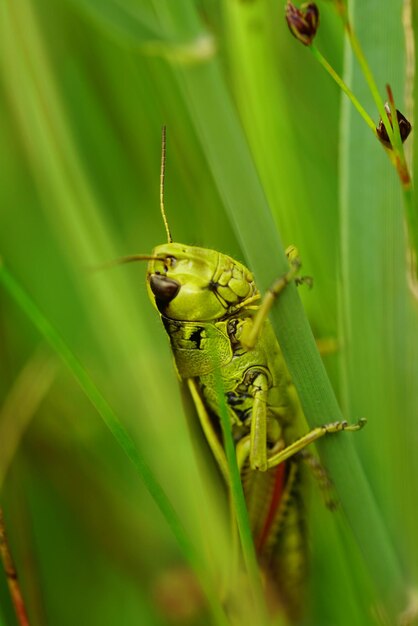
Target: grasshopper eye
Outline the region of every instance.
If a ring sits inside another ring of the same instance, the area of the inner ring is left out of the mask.
[[[167,305],[175,298],[179,291],[181,285],[176,281],[160,275],[155,274],[150,277],[150,286],[156,300],[157,306],[160,309]]]

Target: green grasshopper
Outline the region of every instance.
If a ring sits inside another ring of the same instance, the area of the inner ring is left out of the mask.
[[[221,434],[219,412],[219,398],[216,381],[221,379],[246,500],[256,550],[261,567],[276,579],[281,602],[289,617],[295,618],[300,612],[301,592],[306,574],[307,552],[302,496],[302,451],[310,444],[326,434],[359,430],[366,420],[350,425],[345,421],[326,424],[300,436],[303,420],[302,411],[279,346],[267,316],[276,298],[290,281],[294,280],[300,265],[296,250],[292,248],[288,250],[290,270],[277,280],[262,298],[256,286],[252,273],[241,263],[217,251],[173,242],[164,209],[165,133],[163,128],[160,186],[160,206],[168,242],[155,247],[151,255],[137,255],[121,258],[120,263],[148,259],[147,284],[150,299],[158,311],[170,341],[179,377],[186,386],[193,400],[204,435],[228,487],[230,482],[228,467]]]

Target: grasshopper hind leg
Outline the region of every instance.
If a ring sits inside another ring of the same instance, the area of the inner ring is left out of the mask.
[[[308,544],[306,522],[306,515],[302,496],[305,468],[299,463],[290,463],[288,485],[282,501],[275,529],[272,526],[271,539],[265,545],[265,556],[260,555],[260,560],[271,574],[268,578],[267,595],[271,602],[285,613],[292,624],[298,623],[305,612],[306,598],[306,583],[308,576]]]
[[[278,603],[283,609],[291,623],[297,623],[306,611],[306,582],[308,575],[307,541],[305,524],[297,501],[292,501],[289,505],[289,509],[284,524],[283,533],[277,542],[277,546],[271,562],[271,568],[273,572],[273,578],[278,590]]]
[[[325,505],[330,511],[334,511],[338,509],[339,503],[335,491],[333,483],[326,469],[317,456],[311,452],[303,449],[298,455],[309,469],[319,488]]]

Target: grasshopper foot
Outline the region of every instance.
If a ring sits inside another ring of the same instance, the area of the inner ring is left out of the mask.
[[[348,425],[346,421],[347,426],[343,430],[350,431],[357,431],[362,429],[367,423],[367,419],[365,418],[361,418],[354,424]]]
[[[309,288],[307,289],[312,289],[314,282],[314,280],[312,276],[303,276],[299,277],[295,277],[295,281],[296,286],[305,285]]]

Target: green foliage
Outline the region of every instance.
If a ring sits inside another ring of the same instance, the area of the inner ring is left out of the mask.
[[[394,623],[418,577],[417,479],[418,349],[417,287],[410,276],[401,192],[396,173],[368,127],[307,50],[292,38],[283,19],[283,4],[272,0],[62,0],[6,0],[0,7],[0,124],[1,128],[0,253],[4,262],[81,365],[88,385],[100,392],[130,436],[177,516],[164,518],[121,449],[68,371],[45,358],[43,340],[19,306],[1,289],[0,464],[1,501],[32,625],[222,624],[221,598],[212,597],[212,612],[184,562],[187,556],[175,532],[178,517],[196,554],[198,572],[209,592],[230,572],[230,530],[222,484],[195,433],[189,435],[166,336],[147,298],[142,264],[92,272],[90,267],[129,253],[148,253],[166,238],[158,209],[161,125],[167,124],[166,209],[174,240],[218,249],[247,263],[264,290],[286,266],[281,242],[298,245],[305,273],[314,276],[314,290],[299,289],[315,338],[337,340],[338,352],[324,357],[329,385],[295,288],[291,287],[277,305],[273,320],[310,424],[339,419],[338,400],[346,419],[368,418],[368,425],[359,435],[347,435],[319,446],[346,512],[328,513],[313,486],[310,501],[312,564],[307,623],[317,625]],[[413,122],[415,96],[413,43],[416,15],[408,27],[407,1],[387,0],[384,12],[378,0],[349,2],[353,23],[383,99],[387,82],[393,87],[397,107]],[[359,67],[354,60],[332,2],[323,2],[315,45],[341,74],[376,123],[379,118]],[[3,574],[0,578],[0,622],[15,624]],[[412,153],[417,141],[414,130],[405,147]]]

